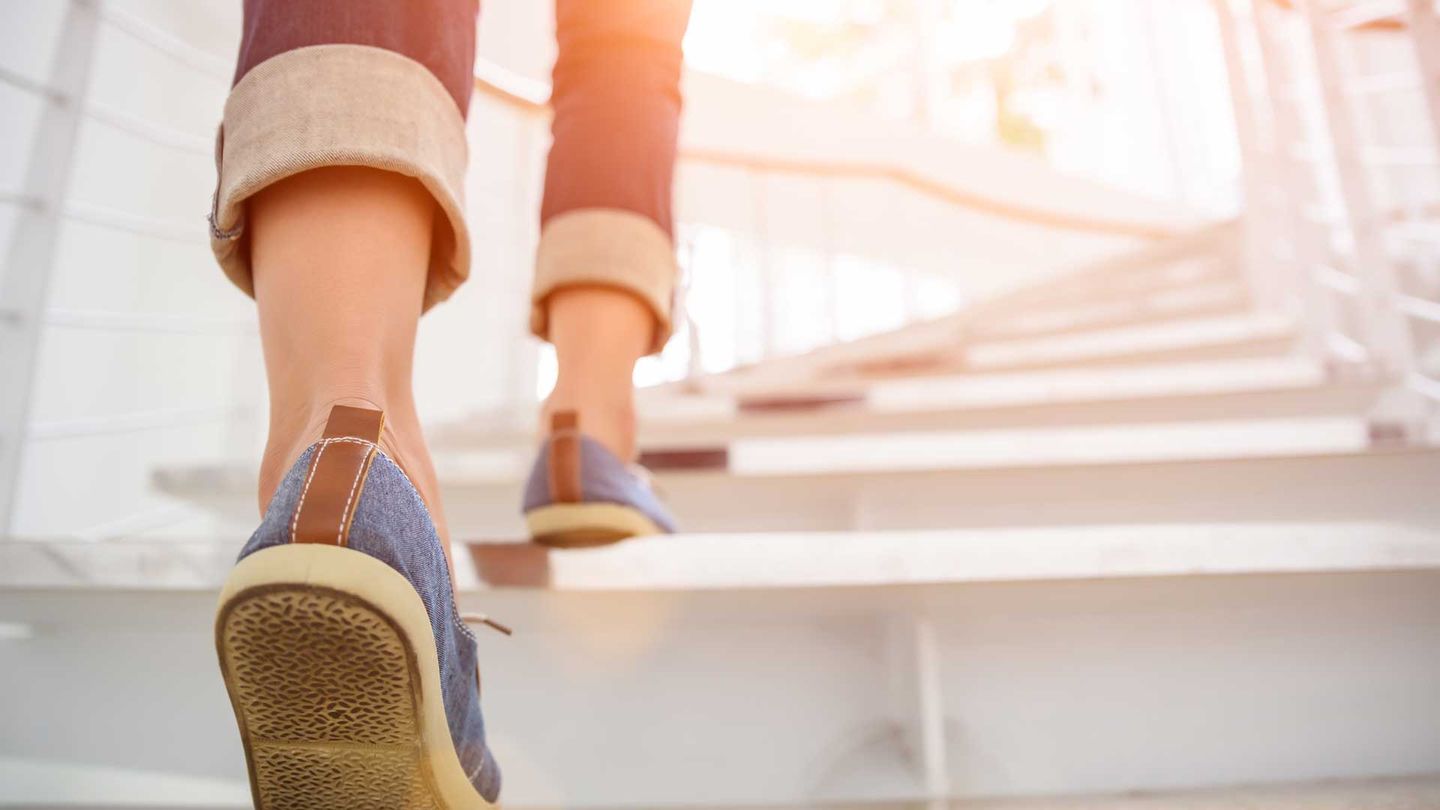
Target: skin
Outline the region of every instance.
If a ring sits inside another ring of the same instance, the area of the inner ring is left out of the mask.
[[[448,538],[436,475],[418,420],[412,385],[414,347],[428,270],[432,228],[438,214],[431,196],[413,178],[362,167],[329,167],[306,172],[267,187],[248,202],[251,261],[270,396],[269,439],[261,464],[258,495],[262,513],[284,476],[306,447],[320,438],[331,406],[341,404],[380,408],[387,413],[381,448],[405,470],[425,501],[448,551]],[[559,367],[557,385],[543,407],[542,426],[554,409],[578,410],[582,430],[625,459],[634,455],[633,366],[649,348],[656,322],[646,306],[629,294],[604,287],[574,286],[554,292],[545,303]]]
[[[549,338],[555,347],[558,367],[557,381],[541,412],[541,434],[548,432],[550,414],[558,409],[578,411],[580,429],[623,459],[630,460],[635,455],[635,426],[633,372],[637,361],[649,351],[657,324],[648,307],[635,297],[617,289],[595,286],[570,286],[557,291],[547,299]]]

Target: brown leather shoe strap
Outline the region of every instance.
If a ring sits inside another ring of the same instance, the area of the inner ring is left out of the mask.
[[[573,411],[562,411],[552,414],[548,465],[550,496],[555,503],[576,503],[582,500],[580,445],[577,413]]]
[[[333,406],[322,440],[315,449],[292,523],[292,542],[346,545],[353,516],[360,499],[368,471],[376,453],[384,422],[383,411],[345,406]]]

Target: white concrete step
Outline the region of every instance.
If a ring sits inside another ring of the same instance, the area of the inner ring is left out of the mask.
[[[518,540],[454,542],[457,586],[467,592],[499,588],[521,588],[560,592],[633,592],[913,586],[970,583],[1265,574],[1330,573],[1440,569],[1440,535],[1435,521],[1364,519],[1349,521],[1309,521],[1302,519],[1286,521],[1134,524],[910,530],[812,531],[764,531],[678,534],[634,539],[607,547],[572,551],[551,550]],[[243,536],[223,540],[70,542],[57,540],[13,541],[0,546],[0,585],[7,588],[206,589],[219,587],[228,573]]]
[[[1156,291],[1132,298],[1093,302],[1060,301],[1045,307],[1038,307],[999,318],[982,319],[968,325],[966,334],[978,339],[1016,338],[1065,333],[1077,330],[1134,325],[1182,317],[1238,313],[1250,305],[1249,289],[1240,279],[1221,279],[1178,288]]]
[[[1049,797],[1041,799],[981,800],[950,803],[941,806],[954,810],[1427,810],[1440,806],[1440,776],[1406,779],[1382,779],[1171,792],[1148,795],[1071,797]],[[910,805],[918,810],[925,805]]]
[[[778,358],[675,385],[678,389],[695,386],[710,392],[764,390],[795,381],[808,381],[911,358],[925,360],[962,344],[973,327],[998,328],[1036,313],[1090,306],[1131,305],[1137,300],[1174,293],[1187,296],[1215,284],[1239,281],[1231,256],[1237,232],[1234,223],[1220,223],[1189,234],[1115,255],[1036,285],[997,294],[952,315],[913,324],[891,331],[822,347],[794,356]]]
[[[1244,799],[1266,809],[1276,797],[1430,800],[1409,780],[1433,773],[1440,751],[1440,698],[1433,686],[1440,674],[1440,570],[979,581],[875,587],[800,587],[616,590],[506,588],[464,591],[460,607],[499,616],[517,629],[515,637],[481,634],[487,730],[506,771],[506,807],[638,808],[705,805],[763,807],[905,806],[938,796],[1040,807],[1115,801]],[[189,806],[243,806],[244,764],[213,656],[214,589],[66,588],[0,589],[0,624],[33,627],[30,637],[1,639],[0,756],[38,766],[59,799],[147,806]],[[77,789],[93,776],[128,790],[103,796]],[[19,780],[0,779],[0,804],[19,788]],[[727,569],[762,548],[734,548]],[[1346,784],[1379,776],[1400,780],[1380,786]],[[1269,782],[1299,786],[1233,789]],[[820,566],[823,548],[805,552]]]
[[[1289,419],[1254,419],[1245,417],[1184,423],[1164,421],[1137,425],[1019,428],[826,435],[790,435],[737,440],[729,443],[726,471],[737,477],[856,474],[1084,465],[1198,461],[1363,452],[1371,444],[1367,421],[1350,414]]]
[[[1073,370],[1066,369],[992,374],[952,374],[869,381],[837,381],[744,397],[650,389],[638,392],[639,446],[645,452],[723,448],[733,441],[749,437],[1137,424],[1225,419],[1240,414],[1259,419],[1365,415],[1381,390],[1374,383],[1329,383],[1321,365],[1299,356]],[[534,409],[522,412],[479,415],[429,432],[440,453],[475,448],[529,450],[536,442]]]
[[[1158,295],[1196,290],[1218,283],[1243,281],[1234,263],[1217,254],[1204,254],[1193,256],[1183,256],[1172,260],[1138,264],[1115,271],[1093,273],[1081,272],[1049,281],[1029,289],[1016,291],[1004,297],[995,312],[982,315],[982,319],[1005,318],[1017,313],[1054,307],[1131,303]]]
[[[1206,460],[1164,460],[1164,444],[1147,450],[1148,459],[1114,457],[1098,463],[1055,463],[1055,450],[1046,464],[1007,463],[985,467],[848,472],[833,470],[737,473],[724,470],[658,473],[657,485],[688,532],[823,531],[1141,524],[1204,524],[1277,520],[1295,521],[1436,520],[1440,510],[1440,454],[1433,450],[1365,451],[1358,428],[1344,437],[1349,449],[1326,449],[1317,441],[1306,453],[1209,452]],[[523,536],[518,504],[526,460],[477,454],[461,460],[442,460],[441,483],[448,519],[455,537],[501,539]],[[242,537],[255,522],[254,473],[249,464],[160,470],[155,481],[159,490],[213,512]],[[1272,427],[1257,431],[1273,447],[1278,441]],[[1010,457],[1003,444],[992,446],[992,454]],[[1192,444],[1204,449],[1204,439],[1192,437]],[[863,456],[855,456],[856,467],[867,463]]]
[[[993,339],[973,336],[962,321],[940,321],[908,327],[874,347],[858,341],[849,357],[838,346],[835,352],[770,361],[725,374],[665,386],[660,390],[671,395],[693,392],[740,397],[761,397],[787,393],[823,392],[830,388],[849,389],[887,379],[967,373],[999,373],[1061,369],[1093,370],[1126,365],[1155,365],[1165,363],[1218,362],[1231,359],[1288,358],[1297,355],[1299,332],[1294,316],[1227,309],[1214,313],[1173,317],[1132,319],[1119,325],[1053,330],[1037,329],[1034,334]]]
[[[1058,796],[1041,798],[952,800],[873,803],[757,805],[706,805],[707,810],[1431,810],[1440,806],[1440,778],[1417,777],[1160,792],[1137,795]],[[116,800],[117,795],[158,797],[151,807],[178,810],[214,810],[251,807],[244,785],[229,783],[194,785],[186,777],[125,772],[111,774],[114,769],[18,761],[0,764],[0,773],[14,778],[0,795],[0,801],[63,810],[107,810],[137,807],[133,802]],[[518,810],[559,810],[560,806],[507,805]],[[680,810],[692,805],[650,805],[640,810]]]
[[[963,347],[963,362],[966,367],[978,371],[1134,362],[1152,362],[1158,358],[1221,358],[1284,354],[1293,349],[1297,333],[1295,319],[1282,315],[1245,314],[1185,319],[1128,327],[1076,332],[1039,338],[979,342]]]
[[[927,585],[985,582],[1081,580],[1099,578],[1154,577],[1440,569],[1440,533],[1435,525],[1407,525],[1401,522],[1359,521],[1354,522],[1228,523],[1209,525],[1141,525],[959,530],[690,534],[636,539],[601,549],[554,553],[523,543],[472,544],[469,548],[478,568],[478,586],[543,588],[567,591],[681,591]]]

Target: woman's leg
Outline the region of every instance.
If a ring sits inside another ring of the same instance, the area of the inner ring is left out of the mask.
[[[318,440],[333,404],[357,405],[385,411],[387,424],[380,445],[409,475],[428,507],[442,537],[446,535],[435,475],[418,422],[411,383],[415,337],[427,280],[435,207],[432,197],[417,181],[401,175],[361,167],[331,167],[302,173],[267,187],[249,200],[250,256],[270,393],[270,432],[259,480],[262,511],[293,463],[310,444]]]
[[[211,245],[226,274],[257,301],[271,400],[270,435],[259,482],[263,516],[226,581],[217,613],[217,651],[241,735],[256,803],[274,807],[480,807],[498,795],[501,772],[489,748],[480,705],[477,644],[456,609],[454,574],[433,470],[419,428],[410,382],[417,323],[423,310],[445,298],[468,274],[470,248],[460,204],[466,157],[464,115],[473,83],[475,0],[246,0],[240,60],[219,138],[219,182],[211,216]]]
[[[671,214],[671,189],[680,111],[681,42],[689,16],[690,0],[616,0],[604,3],[556,0],[559,55],[554,70],[554,141],[548,161],[532,321],[533,330],[556,346],[558,381],[545,406],[545,418],[558,409],[578,412],[581,429],[624,459],[634,454],[633,369],[638,358],[662,348],[671,330],[671,301],[676,272]]]
[[[469,242],[459,204],[466,155],[464,120],[472,89],[476,7],[474,0],[396,0],[358,4],[350,0],[247,0],[234,88],[228,100],[220,138],[220,177],[212,218],[212,246],[226,274],[257,300],[271,397],[270,437],[261,468],[259,492],[262,511],[295,459],[321,434],[331,404],[365,404],[386,411],[388,425],[380,444],[409,474],[444,534],[435,476],[418,427],[410,380],[417,318],[425,308],[445,298],[468,274]]]
[[[574,284],[554,292],[547,301],[550,342],[556,347],[557,381],[542,410],[542,426],[549,425],[552,412],[569,410],[578,413],[583,430],[624,460],[635,455],[635,419],[633,375],[636,362],[652,350],[657,321],[651,309],[633,295],[612,287]]]

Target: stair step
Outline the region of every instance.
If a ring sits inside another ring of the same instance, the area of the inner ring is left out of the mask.
[[[659,472],[656,483],[688,532],[822,531],[1056,526],[1108,524],[1215,523],[1277,520],[1302,521],[1425,520],[1440,524],[1440,450],[1324,451],[1317,446],[1309,453],[1223,456],[1215,452],[1206,460],[1120,461],[938,470],[782,473],[736,475],[725,471]],[[518,507],[524,462],[509,454],[469,454],[461,459],[441,459],[441,487],[451,529],[455,537],[508,538],[524,534]],[[159,490],[217,514],[243,536],[255,522],[253,469],[248,464],[175,468],[159,471],[154,480]]]
[[[730,443],[728,471],[737,476],[890,472],[1030,467],[1073,464],[1105,464],[1357,452],[1367,448],[1370,438],[1366,422],[1349,415],[1295,419],[1257,419],[1133,425],[904,432],[818,436],[783,436],[736,440]]]
[[[1122,272],[1096,275],[1081,274],[1044,283],[1030,290],[1023,290],[1007,296],[1001,314],[1040,309],[1050,306],[1073,306],[1077,304],[1099,304],[1130,301],[1157,294],[1195,289],[1214,283],[1241,280],[1235,265],[1216,256],[1204,255],[1165,262],[1133,267]]]
[[[1440,806],[1440,778],[1429,778],[1328,781],[1306,784],[1152,793],[1125,796],[1051,797],[1046,798],[961,801],[945,805],[952,810],[1376,810],[1418,810]],[[908,806],[920,810],[928,805],[892,805],[897,810]]]
[[[838,405],[811,411],[767,414],[743,414],[734,419],[687,423],[660,423],[641,430],[639,445],[643,453],[727,447],[751,438],[861,434],[932,434],[938,431],[1041,430],[1062,426],[1121,426],[1168,422],[1219,420],[1242,414],[1255,419],[1274,419],[1361,415],[1379,397],[1380,386],[1359,384],[1185,395],[1136,396],[1119,400],[1073,400],[1030,404],[934,406],[925,409],[920,402],[873,401],[866,405]]]
[[[552,590],[508,588],[462,592],[460,608],[505,617],[516,637],[480,636],[488,730],[506,772],[506,807],[682,807],[702,794],[710,807],[778,807],[1209,808],[1432,807],[1439,707],[1433,688],[1440,648],[1434,629],[1440,574],[1434,569],[975,582],[945,586],[674,590]],[[14,729],[40,729],[19,768],[0,766],[0,805],[247,807],[245,773],[214,659],[212,619],[216,588],[188,590],[65,588],[0,590],[0,617],[36,627],[35,640],[6,647],[6,674],[27,687],[5,717]],[[924,744],[955,799],[940,804],[916,768],[918,730],[934,722],[943,732]],[[103,682],[76,689],[76,679],[99,672]],[[33,768],[38,760],[75,766]],[[737,785],[734,772],[757,775]]]
[[[839,433],[1069,426],[1219,419],[1241,414],[1257,419],[1366,413],[1380,391],[1375,383],[1327,383],[1325,369],[1307,358],[1282,357],[1176,364],[1172,363],[1077,370],[938,375],[874,381],[833,381],[738,398],[716,394],[678,394],[669,390],[640,390],[637,400],[639,415],[638,446],[644,451],[709,448],[753,436],[826,435]],[[439,451],[479,448],[529,449],[535,442],[532,410],[521,413],[490,413],[441,427],[432,433]]]
[[[1137,300],[1169,293],[1184,295],[1205,289],[1208,285],[1241,281],[1234,262],[1229,260],[1238,231],[1234,221],[1202,227],[1188,234],[1106,258],[1062,276],[978,302],[957,313],[878,334],[820,347],[796,356],[775,358],[670,386],[679,390],[696,386],[710,392],[740,392],[765,389],[797,380],[852,373],[857,369],[888,363],[905,365],[906,358],[927,361],[963,343],[970,327],[977,325],[994,327],[1031,313],[1093,305],[1132,304]]]
[[[1378,521],[1357,523],[1282,523],[1098,526],[1058,528],[828,532],[757,532],[677,535],[634,539],[609,547],[576,551],[553,551],[522,543],[474,543],[468,546],[483,585],[503,587],[534,587],[574,591],[701,590],[923,585],[949,583],[1137,577],[1419,569],[1440,568],[1440,535],[1430,527]]]
[[[499,587],[567,591],[693,591],[816,588],[1252,574],[1347,572],[1440,569],[1440,534],[1432,523],[1376,519],[1344,522],[1323,521],[1123,524],[1054,527],[833,531],[766,531],[693,533],[637,538],[603,548],[554,550],[518,540],[456,542],[457,585],[463,593]],[[0,583],[8,588],[209,589],[219,587],[233,565],[237,541],[112,541],[104,544],[15,540],[0,547]]]
[[[1244,315],[1188,319],[1123,328],[1077,332],[1041,338],[976,343],[964,348],[964,364],[976,371],[1152,361],[1156,358],[1226,358],[1281,354],[1291,349],[1297,334],[1295,320],[1286,316]]]
[[[934,324],[928,332],[912,331],[907,342],[888,354],[872,353],[852,362],[839,362],[803,373],[797,366],[789,375],[779,371],[796,366],[797,360],[783,360],[775,371],[760,365],[738,374],[700,379],[700,389],[709,393],[760,396],[776,391],[854,387],[861,383],[918,376],[967,373],[996,373],[1066,369],[1093,370],[1126,365],[1294,357],[1299,337],[1298,325],[1292,316],[1228,310],[1185,317],[1133,320],[1129,323],[1045,332],[1029,336],[994,339],[975,339],[955,325]],[[687,390],[681,386],[667,386],[666,391]]]
[[[1062,302],[1052,306],[1015,313],[1002,318],[984,319],[967,327],[967,334],[976,339],[1022,338],[1066,333],[1078,330],[1143,324],[1190,316],[1237,314],[1250,304],[1248,287],[1239,280],[1222,279],[1189,287],[1157,292],[1138,298],[1086,303]]]

